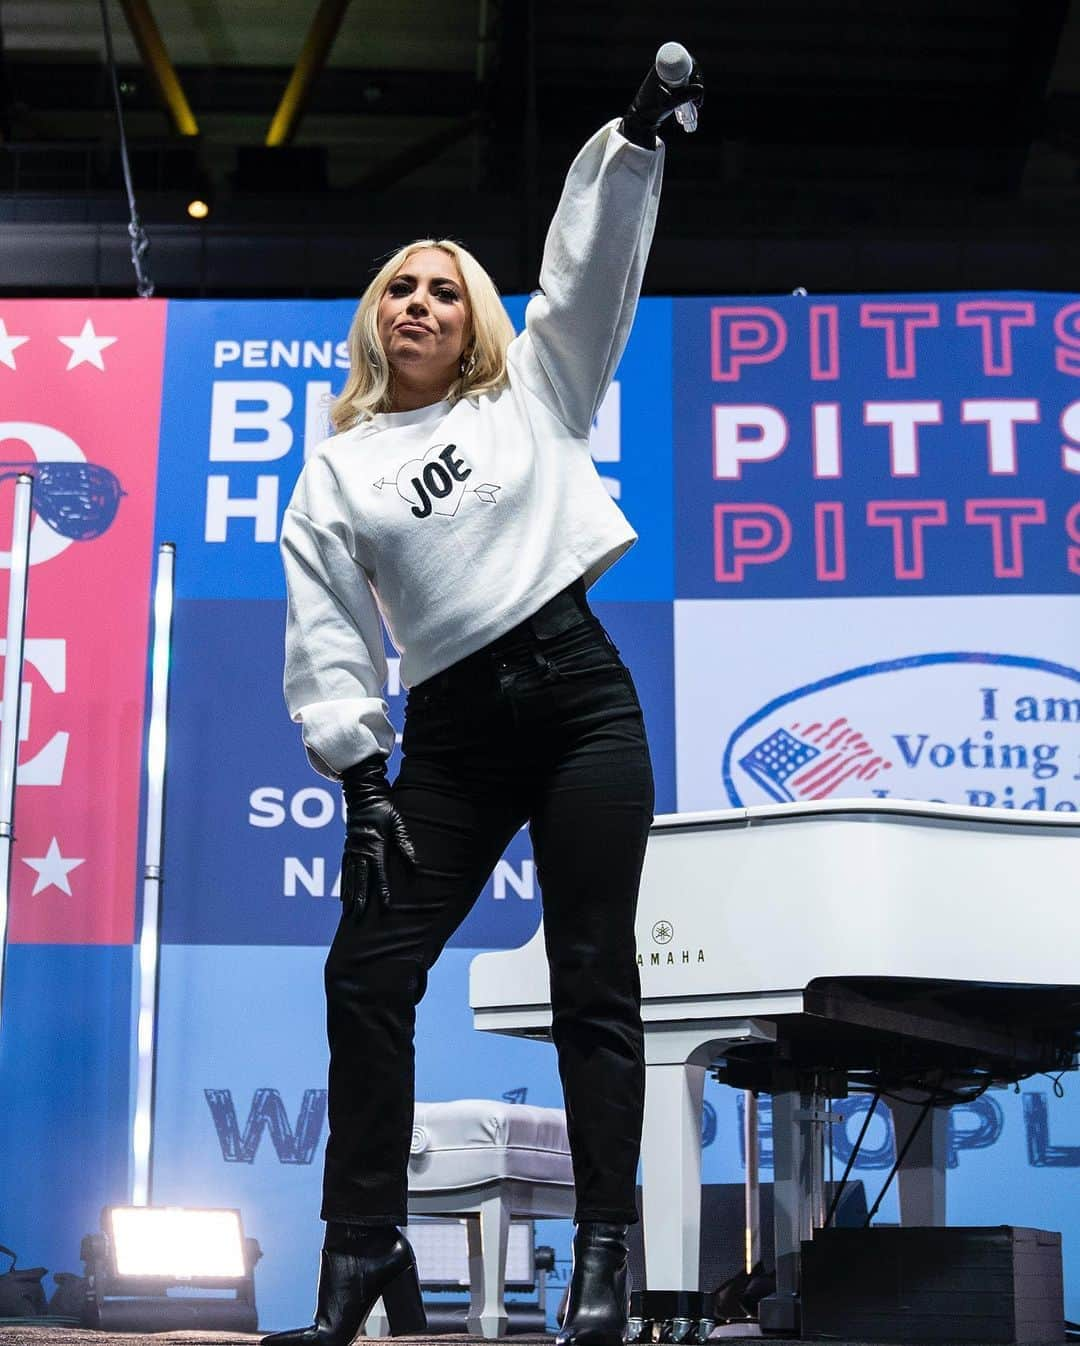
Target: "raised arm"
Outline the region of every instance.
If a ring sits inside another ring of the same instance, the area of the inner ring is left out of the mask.
[[[654,151],[633,144],[622,135],[615,120],[590,137],[571,165],[545,243],[538,292],[526,307],[526,333],[515,341],[509,353],[510,369],[554,408],[562,421],[578,435],[587,436],[625,346],[631,328],[656,218],[664,153],[661,142]]]
[[[632,325],[655,224],[665,150],[655,131],[683,104],[701,105],[705,92],[700,68],[683,49],[669,43],[658,56],[674,48],[686,62],[688,72],[678,85],[666,83],[653,65],[621,121],[613,121],[592,136],[572,163],[544,247],[539,291],[526,308],[526,332],[512,344],[509,357],[511,371],[553,406],[565,426],[585,438],[620,360]]]
[[[285,514],[280,542],[288,596],[285,649],[284,695],[291,718],[302,726],[303,741],[312,767],[327,778],[337,781],[347,767],[375,755],[388,756],[394,747],[395,735],[382,694],[387,675],[379,613],[368,579],[339,536],[291,504]]]

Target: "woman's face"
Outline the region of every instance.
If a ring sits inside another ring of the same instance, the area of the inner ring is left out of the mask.
[[[413,378],[445,379],[447,387],[457,377],[462,353],[471,334],[471,316],[466,293],[455,258],[438,248],[425,248],[410,254],[387,286],[378,308],[378,328],[381,341],[392,368]]]

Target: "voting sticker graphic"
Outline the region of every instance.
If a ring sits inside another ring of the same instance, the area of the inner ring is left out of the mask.
[[[921,653],[845,670],[774,700],[732,731],[723,760],[724,785],[730,804],[824,799],[834,794],[960,803],[973,806],[1080,812],[1080,673],[1079,669],[1024,655],[964,650]],[[851,703],[862,704],[864,720],[877,720],[874,736],[881,751],[839,712]],[[790,710],[794,732],[770,724]]]
[[[1080,644],[1075,623],[1061,622],[1061,600],[1046,596],[1010,597],[676,603],[675,636],[678,805],[687,810],[859,798],[913,800],[1032,811],[1080,812]],[[739,649],[739,659],[723,657],[726,649]]]

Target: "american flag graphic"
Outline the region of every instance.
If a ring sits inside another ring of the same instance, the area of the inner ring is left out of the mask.
[[[781,802],[825,799],[848,780],[869,781],[894,764],[876,752],[863,734],[851,727],[846,717],[839,717],[826,724],[820,721],[776,729],[740,759],[739,764],[771,797]]]

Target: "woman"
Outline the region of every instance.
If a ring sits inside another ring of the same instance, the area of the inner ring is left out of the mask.
[[[633,917],[653,803],[653,780],[640,707],[629,673],[585,599],[585,591],[637,537],[600,482],[588,452],[588,433],[630,331],[655,217],[664,150],[655,131],[679,103],[703,99],[696,67],[689,84],[672,91],[651,71],[623,119],[594,134],[573,163],[546,243],[539,292],[516,339],[489,278],[464,248],[429,240],[405,247],[380,270],[361,301],[350,335],[351,373],[331,413],[336,434],[306,462],[285,515],[281,541],[288,591],[285,696],[315,770],[342,783],[347,807],[341,921],[327,960],[330,1116],[321,1217],[327,1222],[314,1326],[268,1337],[276,1346],[347,1346],[380,1295],[395,1335],[425,1326],[412,1251],[397,1228],[406,1221],[407,1167],[413,1107],[413,1026],[429,968],[476,898],[512,836],[528,821],[543,899],[553,1018],[576,1186],[573,1273],[559,1342],[598,1346],[625,1340],[627,1315],[626,1226],[634,1220],[644,1074]],[[395,737],[386,715],[380,610],[398,650],[407,697],[401,770],[391,787],[384,767]]]

